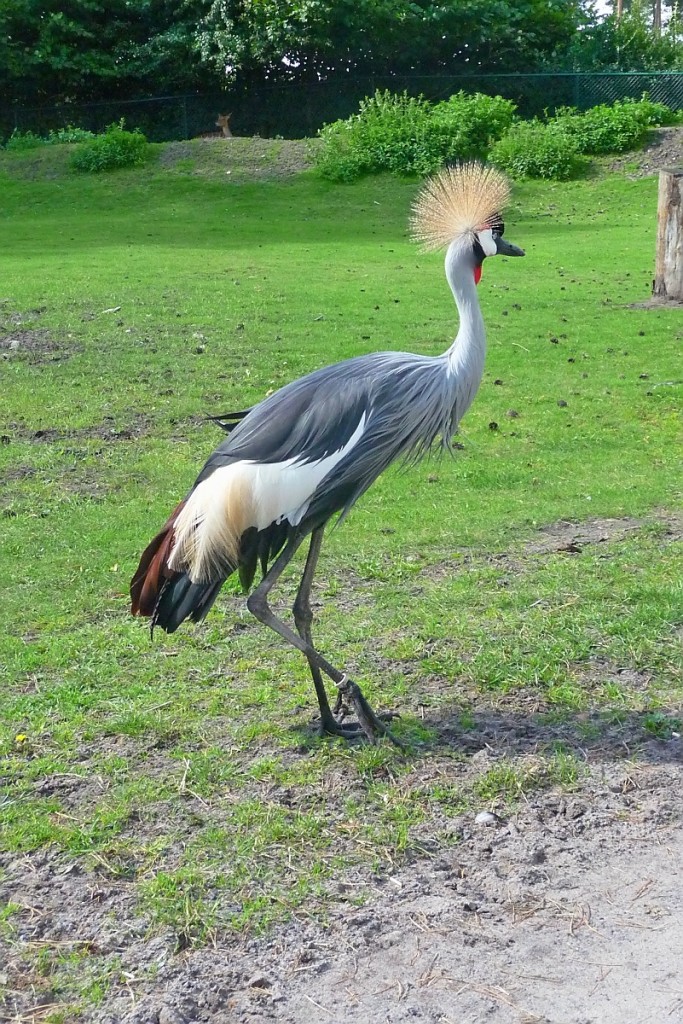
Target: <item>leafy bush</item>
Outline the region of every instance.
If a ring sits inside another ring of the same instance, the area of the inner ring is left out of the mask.
[[[490,150],[490,161],[514,177],[526,177],[565,180],[578,174],[588,162],[580,155],[576,140],[569,134],[557,129],[555,125],[542,123],[536,119],[516,123]]]
[[[610,106],[603,103],[583,113],[579,113],[572,109],[561,110],[550,123],[551,127],[571,138],[582,153],[594,155],[621,152],[636,148],[643,142],[648,127],[629,111],[624,111],[622,104]]]
[[[131,132],[125,130],[123,118],[120,122],[109,125],[104,132],[82,143],[72,155],[71,164],[76,170],[96,173],[107,170],[143,165],[147,159],[149,152],[149,145],[144,135],[138,130]]]
[[[67,127],[50,131],[47,137],[42,137],[29,130],[25,131],[16,128],[5,144],[5,149],[19,151],[33,149],[43,145],[81,142],[95,137],[93,133],[84,129],[68,125]]]
[[[579,150],[583,153],[594,155],[622,152],[642,146],[650,126],[671,122],[674,117],[671,111],[663,104],[655,103],[645,97],[638,101],[632,100],[616,101],[613,105],[602,104],[581,113],[572,108],[561,109],[551,121],[551,125],[574,139]]]
[[[75,143],[84,141],[95,138],[94,133],[72,125],[68,125],[64,128],[50,131],[48,137],[45,141],[50,144]]]
[[[44,140],[34,133],[30,131],[25,131],[15,128],[5,144],[5,149],[9,151],[21,151],[35,148],[43,144]]]
[[[324,145],[317,162],[321,175],[339,181],[350,181],[364,174],[387,170],[408,172],[418,170],[419,156],[429,114],[429,104],[422,98],[409,97],[407,92],[397,95],[377,90],[374,96],[361,101],[358,114],[325,126],[319,131]]]
[[[450,162],[475,158],[492,160],[515,175],[563,180],[576,174],[587,165],[581,154],[616,153],[642,145],[650,126],[676,122],[676,116],[665,106],[648,99],[618,101],[580,112],[573,108],[562,108],[548,121],[516,122],[516,104],[502,97],[460,92],[435,105],[419,98],[379,91],[362,101],[357,114],[324,127],[320,133],[323,143],[317,162],[321,175],[337,181],[349,181],[367,173],[383,171],[425,175]]]
[[[624,104],[633,108],[635,116],[639,118],[643,123],[649,126],[663,126],[676,124],[680,119],[680,114],[678,115],[671,109],[664,104],[650,100],[647,93],[643,93],[641,100],[625,99]]]
[[[501,138],[515,121],[516,104],[499,96],[492,97],[482,93],[468,94],[461,91],[431,108],[428,135],[439,140],[439,145],[430,147],[434,158],[433,165],[429,170],[436,170],[446,162],[474,158],[485,159],[492,143]]]
[[[513,122],[516,106],[510,101],[481,94],[468,95],[461,92],[434,107],[422,98],[411,97],[405,92],[399,95],[378,91],[361,102],[358,114],[326,126],[319,132],[324,144],[317,162],[321,175],[339,181],[350,181],[365,173],[388,171],[404,174],[426,174],[436,170],[448,161],[485,156],[491,141],[500,137]]]

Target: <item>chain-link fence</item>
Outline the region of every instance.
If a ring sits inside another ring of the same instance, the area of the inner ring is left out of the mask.
[[[71,103],[39,108],[4,107],[0,109],[0,136],[8,137],[15,128],[40,134],[69,125],[98,131],[123,117],[128,128],[140,128],[152,142],[186,139],[217,131],[217,115],[231,113],[231,127],[235,135],[294,138],[313,136],[322,125],[357,111],[359,100],[379,89],[423,95],[432,101],[444,99],[461,89],[501,95],[515,101],[522,115],[529,116],[566,105],[586,109],[597,104],[627,98],[640,98],[644,92],[674,109],[683,109],[683,73],[593,73],[477,74],[454,76],[373,76],[326,80],[314,83],[264,84],[236,88],[222,93],[81,104]]]

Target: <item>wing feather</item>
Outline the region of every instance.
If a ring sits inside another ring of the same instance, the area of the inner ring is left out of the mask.
[[[316,522],[324,521],[338,510],[345,514],[384,469],[399,457],[420,458],[439,437],[448,444],[454,427],[454,396],[440,357],[426,357],[403,353],[387,352],[358,357],[323,369],[291,383],[251,409],[210,456],[197,479],[196,486],[220,468],[236,462],[253,462],[263,467],[264,481],[269,475],[269,466],[290,464],[315,481],[308,500],[303,503],[291,524],[309,528]],[[321,480],[314,468],[328,460],[329,471]]]

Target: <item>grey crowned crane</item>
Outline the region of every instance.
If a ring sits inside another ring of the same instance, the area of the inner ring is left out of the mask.
[[[153,624],[172,634],[184,620],[203,621],[228,576],[238,571],[250,613],[306,655],[320,707],[320,733],[348,737],[364,733],[371,741],[384,734],[395,741],[382,718],[375,715],[357,685],[325,659],[312,643],[310,592],[326,524],[337,513],[341,518],[389,465],[399,458],[417,459],[438,442],[449,450],[459,422],[475,398],[484,369],[485,331],[476,288],[484,259],[495,255],[522,256],[524,251],[504,240],[501,213],[509,197],[509,186],[502,173],[475,162],[446,169],[426,182],[413,205],[412,234],[427,250],[446,247],[445,272],[461,319],[457,336],[446,352],[436,357],[390,351],[360,356],[320,369],[287,385],[247,411],[216,418],[229,434],[208,459],[191,489],[144,552],[131,584],[132,614],[150,617]],[[269,605],[269,593],[306,537],[311,541],[293,609],[295,630],[275,615]],[[339,694],[333,711],[328,701],[323,674],[335,683]],[[357,723],[343,722],[350,703],[356,712]],[[262,579],[252,590],[258,564]]]

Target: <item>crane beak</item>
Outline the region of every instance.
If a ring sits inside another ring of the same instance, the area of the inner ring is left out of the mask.
[[[503,239],[501,235],[494,235],[494,239],[496,246],[497,254],[508,256],[525,256],[525,251],[519,247]]]

